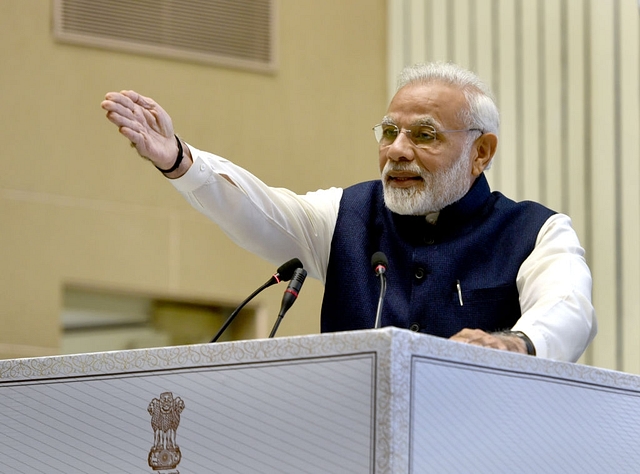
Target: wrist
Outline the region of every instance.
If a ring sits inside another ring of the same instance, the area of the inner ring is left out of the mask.
[[[526,334],[521,331],[512,331],[503,331],[497,334],[502,335],[509,337],[516,338],[521,342],[524,349],[524,353],[534,356],[536,355],[536,350],[534,345],[530,338]]]
[[[170,168],[164,169],[154,165],[164,176],[170,179],[175,179],[180,177],[186,173],[190,167],[192,163],[191,153],[189,147],[176,135],[174,135],[178,149],[176,157],[173,164]]]
[[[177,170],[180,166],[183,160],[184,156],[184,152],[182,144],[180,139],[175,135],[174,135],[178,148],[177,156],[173,164],[170,168],[166,169],[161,168],[156,165],[154,165],[160,172],[166,175],[171,173]]]

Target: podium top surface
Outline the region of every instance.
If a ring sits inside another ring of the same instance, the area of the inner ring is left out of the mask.
[[[408,361],[416,357],[463,364],[481,368],[495,369],[621,389],[640,390],[640,376],[573,363],[561,362],[469,345],[393,327],[388,328],[322,334],[192,345],[31,358],[12,359],[0,361],[0,383],[41,380],[47,379],[144,372],[180,368],[215,367],[304,359],[363,353],[375,353],[380,360]]]

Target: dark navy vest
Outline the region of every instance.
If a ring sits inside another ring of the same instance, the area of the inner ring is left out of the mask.
[[[381,283],[371,267],[371,255],[380,250],[388,257],[387,290],[382,311],[382,326],[393,326],[412,329],[443,337],[449,337],[464,328],[478,328],[489,332],[511,328],[521,315],[516,284],[516,275],[522,263],[532,251],[541,226],[554,212],[535,202],[515,202],[496,192],[491,192],[485,176],[481,175],[463,198],[441,211],[436,225],[428,224],[424,216],[402,216],[389,211],[384,204],[381,181],[377,180],[358,184],[344,190],[332,241],[321,316],[321,328],[323,332],[366,329],[374,326]]]

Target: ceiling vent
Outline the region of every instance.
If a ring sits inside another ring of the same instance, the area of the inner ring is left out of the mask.
[[[58,41],[129,52],[186,60],[263,72],[274,72],[276,68],[275,47],[275,0],[53,0],[53,35]]]

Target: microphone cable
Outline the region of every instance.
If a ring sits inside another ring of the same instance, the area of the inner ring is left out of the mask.
[[[266,288],[282,281],[287,281],[291,279],[296,269],[304,267],[298,258],[293,258],[279,267],[274,275],[266,282],[245,299],[231,314],[210,342],[215,343],[225,331],[245,305]]]

